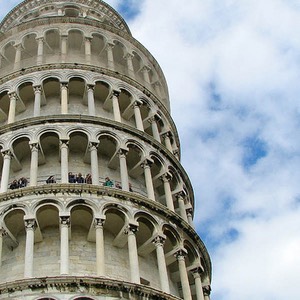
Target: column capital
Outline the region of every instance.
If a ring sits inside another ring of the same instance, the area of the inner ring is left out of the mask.
[[[112,92],[112,96],[114,96],[118,98],[121,92],[118,90],[113,90]]]
[[[209,285],[205,285],[207,286],[203,286],[203,292],[204,296],[210,296],[211,290],[211,286]]]
[[[159,235],[157,236],[156,236],[152,242],[156,247],[160,247],[159,246],[163,247],[165,243],[166,239],[167,238]]]
[[[172,136],[172,135],[171,131],[167,131],[161,134],[161,135],[164,139],[169,138],[173,137]]]
[[[186,202],[186,196],[187,196],[185,192],[183,191],[181,191],[177,193],[176,192],[175,196],[177,200],[184,200],[182,201]]]
[[[112,50],[114,48],[115,44],[112,42],[107,42],[105,48],[105,50]]]
[[[94,221],[94,227],[97,228],[103,228],[105,220],[106,219],[99,218],[95,218]]]
[[[173,177],[171,173],[169,172],[167,172],[163,174],[160,178],[163,182],[169,182],[171,181]]]
[[[7,157],[11,158],[12,156],[12,151],[9,149],[5,149],[7,150],[2,150],[1,153],[3,157],[3,158]]]
[[[9,91],[8,96],[10,99],[11,100],[17,100],[17,93],[15,92],[10,92]]]
[[[40,85],[34,85],[33,88],[35,95],[37,93],[41,93],[42,91],[42,86]]]
[[[68,87],[68,82],[66,81],[61,81],[60,83],[61,89],[67,89]]]
[[[41,42],[39,41],[44,41],[44,37],[43,36],[39,36],[35,38],[37,40],[35,41]]]
[[[146,65],[142,67],[141,70],[143,72],[147,72],[147,73],[151,71],[151,68],[148,66]]]
[[[68,147],[69,142],[70,141],[66,139],[62,139],[61,141],[60,139],[60,145],[61,149],[63,147]]]
[[[126,156],[128,153],[128,149],[126,148],[119,148],[118,151],[118,155],[121,156]]]
[[[175,252],[174,256],[175,256],[177,260],[184,260],[187,254],[187,251],[184,249],[179,249],[179,250]]]
[[[123,56],[125,59],[130,59],[131,61],[134,57],[134,54],[129,52],[128,52]]]
[[[200,276],[200,274],[202,274],[204,270],[203,270],[202,266],[198,266],[190,270],[193,275],[194,278],[199,278]]]
[[[0,229],[0,235],[3,237],[8,235],[8,233],[3,227],[1,228]]]
[[[138,225],[132,224],[128,224],[125,229],[124,232],[126,235],[131,234],[129,233],[134,234],[138,231]]]
[[[39,144],[36,142],[32,142],[34,143],[29,143],[29,144],[31,151],[39,150]]]
[[[87,84],[87,90],[89,91],[90,90],[94,91],[95,87],[95,84]]]
[[[70,216],[60,216],[60,224],[61,226],[65,226],[69,227],[70,225]]]
[[[96,149],[97,151],[99,144],[99,142],[89,142],[89,151],[95,150]]]
[[[144,103],[142,101],[137,99],[138,100],[134,100],[132,103],[132,107],[137,107],[135,106],[139,107]]]
[[[25,221],[24,219],[26,232],[28,230],[33,230],[34,232],[35,228],[36,230],[37,224],[35,219],[26,219]]]
[[[19,43],[18,43],[12,46],[16,49],[21,49],[19,50],[23,49],[23,46],[21,42]]]
[[[188,216],[192,217],[193,215],[193,209],[192,208],[188,208],[186,211]]]
[[[148,158],[147,158],[141,163],[141,167],[145,169],[145,168],[149,167],[149,169],[154,162],[152,159]]]

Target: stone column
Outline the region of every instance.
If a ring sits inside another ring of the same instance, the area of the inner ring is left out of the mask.
[[[144,170],[145,180],[146,185],[147,193],[148,198],[154,201],[155,201],[155,196],[153,184],[151,170],[151,166],[152,162],[151,161],[146,159],[141,165]]]
[[[89,37],[85,37],[85,53],[86,63],[90,64],[91,62],[91,38]]]
[[[43,37],[40,37],[36,39],[38,43],[37,56],[37,64],[41,64],[43,61],[44,44],[44,40]]]
[[[178,262],[179,271],[183,295],[183,299],[186,300],[192,300],[191,292],[189,283],[188,278],[185,261],[186,252],[184,250],[180,250],[174,254]]]
[[[4,228],[0,228],[0,268],[2,265],[2,257],[3,241],[3,237],[7,235],[7,233]]]
[[[161,91],[160,86],[161,88],[161,83],[158,81],[157,80],[154,84],[154,88],[157,95],[158,96],[160,97],[161,95]]]
[[[145,65],[142,69],[143,76],[144,80],[146,83],[146,84],[150,85],[150,78],[149,73],[151,69],[150,67],[146,66]]]
[[[176,193],[176,197],[178,201],[179,209],[180,216],[187,222],[188,222],[188,220],[186,212],[184,197],[183,197],[182,193],[178,193],[177,195]]]
[[[31,154],[31,158],[30,175],[30,186],[35,186],[37,185],[37,181],[38,163],[38,155],[39,147],[38,143],[32,143],[31,145],[30,143]]]
[[[61,183],[68,183],[68,141],[66,140],[61,140],[60,142],[60,146],[61,164]]]
[[[114,64],[113,50],[114,44],[112,43],[107,43],[106,48],[105,48],[107,52],[107,61],[108,59],[107,63],[108,69],[114,70],[115,69]]]
[[[134,69],[133,64],[133,59],[134,55],[130,53],[128,53],[123,57],[126,59],[127,65],[128,75],[132,78],[134,79],[135,77]]]
[[[94,221],[94,223],[96,231],[96,266],[97,276],[105,276],[105,264],[104,245],[104,233],[103,231],[104,219],[96,218]]]
[[[26,278],[33,277],[33,267],[34,247],[34,232],[36,228],[36,223],[35,219],[27,219],[26,221],[25,219],[26,239],[25,253],[24,272],[24,277]]]
[[[204,300],[210,300],[210,297],[211,289],[210,285],[207,285],[203,287]]]
[[[170,135],[171,135],[170,132],[166,132],[168,133],[163,134],[164,142],[166,147],[169,151],[173,153],[173,150],[171,142]]]
[[[139,284],[140,283],[139,266],[137,249],[136,240],[135,234],[138,229],[138,227],[134,225],[130,224],[129,224],[126,229],[124,233],[128,235],[128,242],[129,262],[130,266],[131,282]]]
[[[34,117],[40,116],[41,99],[42,87],[40,86],[33,86],[35,96],[34,103]]]
[[[61,58],[62,62],[66,62],[65,61],[67,54],[67,44],[68,36],[66,35],[62,35],[61,38]]]
[[[88,105],[88,112],[90,116],[95,116],[95,109],[94,92],[94,85],[88,85],[87,88]]]
[[[200,272],[201,274],[201,270],[200,268],[196,268],[190,271],[192,272],[195,282],[196,296],[197,300],[204,300],[204,296],[202,286]]]
[[[9,93],[8,95],[10,99],[9,112],[8,116],[8,120],[7,123],[9,124],[14,122],[15,120],[16,107],[17,95],[15,92],[11,92],[13,93]]]
[[[68,84],[66,82],[62,82],[61,85],[61,113],[63,114],[67,114],[68,112]]]
[[[10,174],[10,165],[12,157],[12,154],[10,150],[4,150],[6,151],[2,151],[3,161],[2,173],[1,180],[1,192],[6,192],[8,187],[8,182]]]
[[[22,45],[21,43],[16,45],[15,46],[16,51],[15,54],[15,69],[21,68],[20,67],[21,57],[22,49]]]
[[[99,172],[98,157],[97,150],[99,143],[90,142],[89,147],[91,158],[91,170],[92,180],[92,184],[96,185],[99,184]]]
[[[112,104],[113,108],[114,120],[118,122],[121,122],[121,115],[120,110],[118,96],[119,98],[120,92],[118,91],[113,91],[112,98]]]
[[[69,235],[70,217],[68,216],[61,216],[60,219],[60,242],[61,240],[60,247],[60,274],[63,275],[68,275],[69,273]]]
[[[190,226],[192,226],[194,228],[192,209],[187,209],[189,210],[186,210],[188,222]]]
[[[166,200],[166,204],[169,210],[173,211],[174,213],[174,206],[173,199],[171,191],[170,182],[172,178],[172,177],[169,173],[165,173],[161,178],[163,182],[165,195]]]
[[[159,142],[161,142],[160,136],[157,123],[156,124],[156,120],[155,116],[153,116],[149,119],[150,125],[151,123],[152,132],[154,139],[158,141]]]
[[[121,179],[122,190],[127,191],[129,191],[129,187],[128,172],[127,167],[126,156],[128,151],[125,149],[119,149],[119,156]]]
[[[140,105],[143,103],[140,101],[135,101],[133,104],[134,114],[135,118],[136,128],[139,130],[144,131],[144,128],[141,114],[140,107]]]
[[[169,293],[170,293],[169,282],[166,264],[165,257],[164,253],[163,246],[165,242],[165,238],[161,237],[162,236],[157,236],[154,241],[153,241],[156,247],[157,263],[159,271],[160,282],[161,288],[164,292]]]

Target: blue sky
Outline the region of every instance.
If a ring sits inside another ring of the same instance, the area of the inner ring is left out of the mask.
[[[196,229],[208,247],[213,265],[212,300],[247,300],[259,298],[269,300],[298,299],[300,292],[298,280],[300,276],[300,141],[299,137],[300,119],[300,2],[289,0],[266,0],[262,1],[246,0],[190,0],[186,2],[175,0],[107,0],[111,5],[122,14],[128,23],[134,37],[144,44],[161,65],[169,85],[172,114],[179,131],[182,149],[182,162],[189,175],[194,187],[196,202],[195,219]],[[5,13],[20,1],[0,1],[2,18]]]

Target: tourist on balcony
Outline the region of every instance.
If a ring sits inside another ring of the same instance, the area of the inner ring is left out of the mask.
[[[69,172],[68,175],[68,179],[69,183],[75,183],[76,181],[75,175],[71,172]]]
[[[85,181],[85,180],[81,173],[78,173],[77,177],[76,178],[76,182],[79,183],[84,183]]]
[[[57,183],[56,182],[54,175],[51,175],[51,177],[50,175],[46,181],[47,184]]]
[[[18,184],[19,188],[26,187],[28,183],[28,181],[25,177],[21,177],[18,182]]]
[[[116,183],[115,186],[116,188],[121,189],[122,189],[122,186],[118,183]]]
[[[92,177],[90,173],[88,173],[85,178],[85,183],[90,184],[92,184]]]
[[[9,189],[13,189],[11,190],[15,189],[18,189],[19,187],[18,181],[15,179],[16,180],[12,180],[14,181],[10,184]]]
[[[113,183],[108,176],[107,178],[106,176],[105,181],[103,185],[109,187],[113,187],[114,184]]]

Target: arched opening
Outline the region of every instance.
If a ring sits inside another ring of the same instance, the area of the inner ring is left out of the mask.
[[[88,114],[88,109],[86,105],[84,105],[85,82],[82,78],[74,77],[72,78],[71,78],[68,84],[69,98],[69,102],[68,109],[69,113],[78,114]]]
[[[38,238],[39,239],[35,238],[34,254],[34,265],[36,266],[35,271],[39,276],[53,276],[59,274],[60,266],[60,231],[59,227],[60,225],[58,208],[54,205],[50,204],[51,200],[45,200],[44,203],[49,203],[41,206],[37,211],[36,216],[37,222],[39,226],[39,234]],[[39,267],[37,266],[43,266],[45,263],[45,256],[47,263],[47,268]]]
[[[26,82],[19,86],[18,90],[19,100],[18,102],[17,100],[17,109],[18,107],[20,108],[16,111],[18,112],[19,111],[20,113],[16,115],[16,120],[33,117],[34,105],[34,91],[31,82]]]
[[[100,173],[100,183],[101,184],[105,183],[105,178],[108,177],[113,181],[113,183],[117,182],[121,182],[120,174],[119,169],[119,164],[118,145],[116,140],[113,136],[106,134],[102,134],[99,138],[98,156],[99,166],[100,172],[102,171],[100,170],[106,170],[106,173]]]
[[[45,97],[46,102],[45,106],[41,107],[41,115],[51,115],[60,114],[61,112],[61,108],[60,104],[61,100],[61,92],[60,83],[58,79],[56,78],[47,78],[47,79],[43,81],[43,89]]]
[[[87,173],[91,173],[90,166],[90,153],[88,150],[88,138],[85,133],[77,131],[70,134],[69,147],[69,170],[75,177],[77,183],[84,183],[84,179]]]
[[[8,118],[10,102],[10,97],[9,99],[8,93],[7,91],[0,93],[0,122],[2,123],[6,122],[7,118]]]
[[[10,188],[13,189],[25,187],[27,186],[29,181],[29,177],[28,170],[30,170],[31,156],[31,152],[29,144],[29,139],[26,137],[17,139],[13,144],[12,147],[13,156],[11,161],[10,182]],[[15,186],[15,182],[17,182],[17,186]]]
[[[95,242],[90,241],[89,238],[90,233],[94,231],[93,224],[93,215],[92,210],[88,207],[80,204],[73,207],[71,211],[71,238],[69,242],[70,256],[70,273],[77,275],[96,275],[96,246]]]
[[[104,82],[99,81],[95,83],[94,93],[95,105],[96,115],[104,118],[113,119],[113,115],[112,110],[105,109],[105,103],[108,102],[108,97],[110,96],[110,92],[111,88],[108,84]]]
[[[61,178],[60,152],[59,143],[60,143],[59,138],[57,134],[53,132],[45,132],[40,138],[40,146],[41,148],[39,152],[39,165],[38,184],[45,184],[47,179],[52,175],[55,177],[56,182],[59,182]]]

